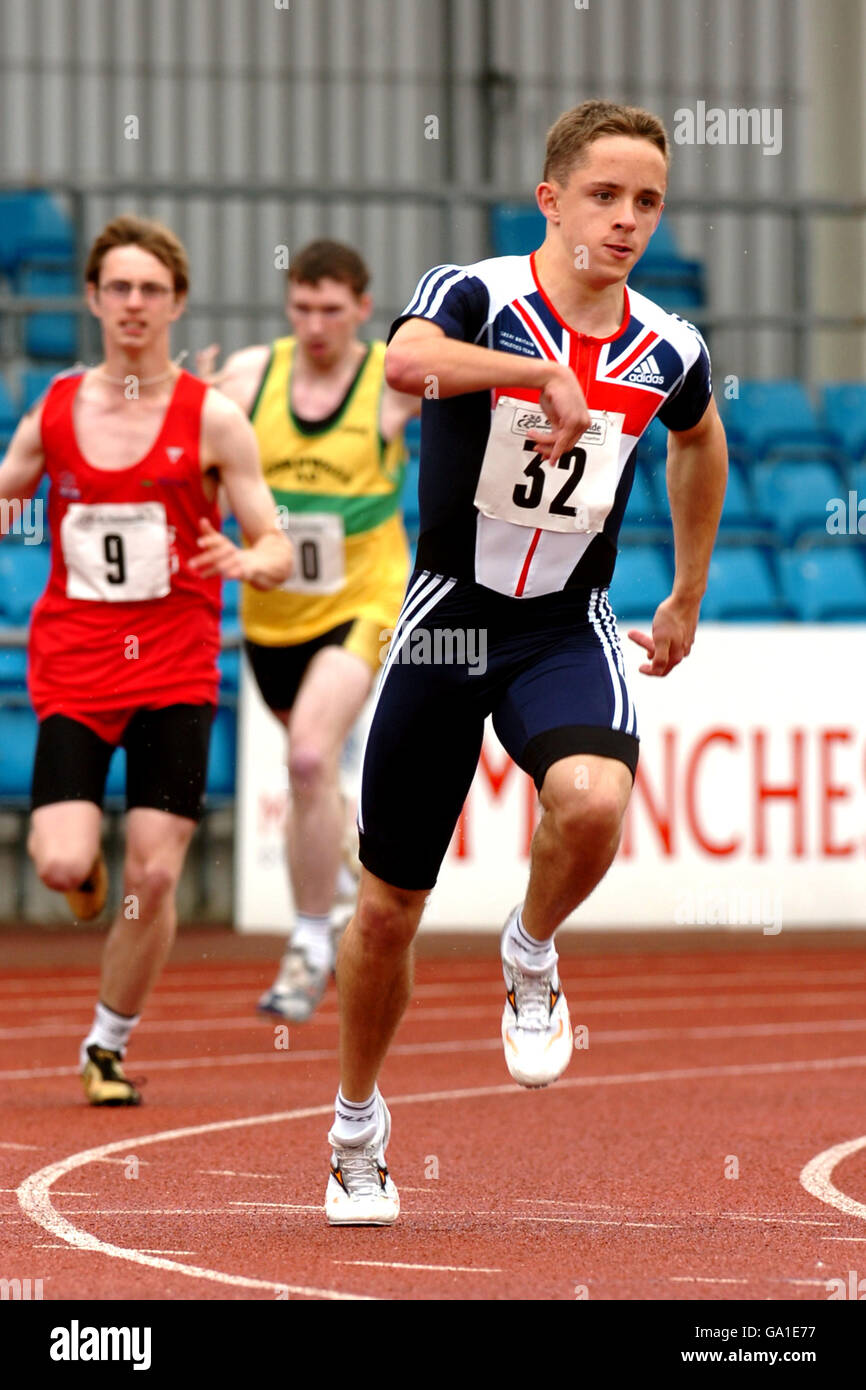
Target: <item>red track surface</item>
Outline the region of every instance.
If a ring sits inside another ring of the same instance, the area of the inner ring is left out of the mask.
[[[279,945],[201,934],[179,945],[129,1050],[128,1072],[148,1078],[141,1109],[94,1111],[84,1104],[75,1067],[78,1044],[91,1017],[99,941],[34,935],[26,947],[34,964],[5,969],[0,980],[0,1188],[0,1276],[44,1279],[44,1298],[225,1299],[358,1295],[400,1299],[575,1299],[740,1299],[827,1300],[826,1281],[866,1266],[866,1170],[866,1147],[837,1163],[831,1180],[852,1202],[847,1213],[809,1194],[799,1180],[802,1168],[822,1151],[865,1134],[866,983],[862,938],[740,937],[654,947],[642,938],[627,953],[596,936],[560,964],[573,1022],[588,1027],[588,1049],[577,1051],[563,1080],[545,1092],[524,1092],[509,1082],[498,1037],[502,998],[493,936],[480,955],[455,948],[419,962],[415,997],[381,1081],[394,1118],[389,1161],[404,1207],[393,1229],[330,1229],[322,1213],[330,1108],[336,1084],[336,997],[332,988],[313,1023],[291,1029],[289,1051],[274,1048],[276,1022],[255,1017],[254,1003],[271,976]],[[69,1167],[70,1157],[114,1143],[118,1148]],[[7,935],[0,943],[5,959],[22,954]],[[31,1176],[59,1162],[54,1183]],[[211,1131],[173,1137],[173,1132],[199,1126]]]

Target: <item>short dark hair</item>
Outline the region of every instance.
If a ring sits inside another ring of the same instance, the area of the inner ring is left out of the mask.
[[[110,221],[98,235],[90,248],[85,270],[85,282],[98,286],[102,261],[111,249],[128,245],[137,245],[152,254],[172,273],[175,295],[181,295],[189,290],[189,264],[186,250],[179,238],[164,224],[132,214],[123,214]]]
[[[369,270],[359,253],[348,245],[328,239],[318,239],[306,245],[292,257],[287,272],[288,282],[316,285],[323,279],[328,278],[348,285],[359,298],[366,290],[371,278]]]
[[[544,181],[553,179],[562,184],[566,184],[575,166],[581,161],[588,146],[597,139],[606,135],[621,135],[649,140],[662,153],[667,168],[670,162],[669,144],[666,129],[659,118],[642,108],[623,105],[599,99],[590,99],[563,113],[548,131],[543,176]]]

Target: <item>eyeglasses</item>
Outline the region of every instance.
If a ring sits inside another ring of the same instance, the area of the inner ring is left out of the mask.
[[[123,280],[112,280],[102,284],[99,288],[102,293],[111,299],[122,300],[127,299],[134,290],[139,290],[143,299],[156,302],[175,292],[172,288],[155,282],[146,282],[138,284]]]

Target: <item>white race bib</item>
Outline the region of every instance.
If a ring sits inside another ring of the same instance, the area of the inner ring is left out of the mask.
[[[619,478],[619,458],[624,413],[590,410],[592,423],[569,452],[561,456],[554,465],[535,452],[535,443],[527,437],[530,430],[547,428],[549,422],[540,407],[506,396],[498,398],[473,503],[483,515],[516,524],[560,532],[600,533],[614,501]]]
[[[170,593],[170,549],[165,507],[162,502],[104,504],[92,505],[74,502],[69,504],[61,524],[60,539],[67,571],[67,598],[114,602],[144,601],[164,597]]]
[[[295,593],[315,593],[326,594],[338,591],[345,585],[345,548],[343,519],[338,515],[333,513],[299,513],[282,518],[284,528],[293,546],[295,563],[292,576],[280,586],[285,591]]]

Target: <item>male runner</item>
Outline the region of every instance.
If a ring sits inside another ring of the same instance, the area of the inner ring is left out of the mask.
[[[0,498],[30,495],[47,472],[53,562],[47,588],[32,612],[28,685],[40,725],[34,769],[29,849],[43,883],[66,894],[77,917],[94,917],[104,905],[108,881],[100,851],[101,809],[110,757],[120,743],[127,751],[127,832],[122,906],[107,937],[94,1023],[80,1049],[85,1094],[93,1105],[136,1105],[141,1098],[120,1065],[131,1032],[170,949],[176,926],[175,890],[203,800],[210,729],[217,698],[221,574],[266,589],[282,582],[291,571],[291,549],[279,530],[273,499],[261,478],[255,436],[237,406],[169,361],[170,326],[183,312],[189,279],[185,249],[169,229],[135,216],[120,216],[105,227],[91,248],[85,274],[89,307],[101,323],[105,359],[96,368],[63,374],[20,423],[0,470]],[[243,552],[220,534],[215,492],[221,483],[251,547]]]
[[[287,858],[295,908],[293,931],[274,984],[259,1001],[259,1009],[298,1022],[308,1020],[321,1000],[333,967],[334,909],[347,820],[339,780],[341,750],[381,668],[382,634],[395,626],[410,567],[407,542],[397,508],[404,474],[403,430],[408,419],[420,412],[418,399],[387,387],[384,374],[385,343],[361,341],[357,333],[372,311],[368,269],[355,249],[321,239],[296,252],[288,268],[287,312],[293,335],[234,353],[212,382],[249,413],[258,439],[264,475],[283,514],[287,510],[298,563],[289,583],[264,595],[245,585],[241,612],[246,650],[263,699],[288,732],[290,808],[287,824]],[[207,370],[216,348],[201,353],[199,367]]]
[[[420,487],[421,529],[416,566],[390,648],[365,753],[359,815],[362,874],[357,910],[341,944],[337,969],[341,1019],[341,1084],[337,1095],[325,1213],[332,1224],[390,1224],[399,1214],[399,1197],[385,1165],[391,1120],[375,1081],[411,992],[411,943],[476,768],[487,713],[510,756],[535,779],[543,812],[533,843],[527,896],[508,918],[500,942],[506,989],[502,1034],[508,1070],[521,1086],[544,1087],[563,1073],[572,1052],[572,1030],[557,970],[554,931],[603,877],[616,852],[639,752],[635,718],[607,593],[616,558],[616,539],[633,479],[636,442],[656,414],[669,429],[668,482],[676,551],[674,590],[655,612],[651,635],[629,633],[648,653],[644,674],[665,676],[691,650],[725,487],[727,446],[712,397],[708,353],[695,328],[625,287],[627,275],[646,247],[663,209],[669,147],[663,124],[643,110],[592,100],[562,115],[549,132],[544,174],[535,196],[547,220],[545,240],[532,256],[495,258],[466,267],[442,265],[427,273],[392,330],[386,368],[391,384],[421,395],[434,377],[439,398],[423,402]],[[487,672],[405,661],[410,638],[441,629],[485,632]]]

